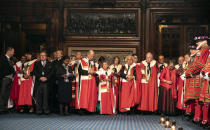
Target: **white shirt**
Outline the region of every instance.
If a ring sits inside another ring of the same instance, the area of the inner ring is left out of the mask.
[[[46,65],[46,61],[41,61],[43,67],[44,66]]]
[[[7,57],[8,61],[10,61],[10,57],[8,55],[4,55]]]

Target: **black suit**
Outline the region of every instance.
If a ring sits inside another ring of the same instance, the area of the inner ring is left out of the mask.
[[[15,72],[14,68],[10,60],[11,59],[8,59],[5,55],[0,58],[0,112],[2,112],[7,110],[8,100],[9,98],[12,85],[13,75]]]
[[[50,81],[53,73],[53,69],[51,63],[48,61],[46,61],[46,63],[43,67],[42,62],[43,61],[39,61],[35,64],[34,68],[34,72],[36,85],[35,93],[36,107],[36,112],[39,114],[41,114],[44,109],[44,113],[49,113],[49,101],[48,103],[49,97],[49,93]],[[44,82],[39,79],[42,77],[46,77],[47,79],[48,80]]]
[[[50,86],[51,86],[49,91],[50,93],[50,98],[49,103],[51,111],[57,113],[59,111],[58,106],[57,98],[58,84],[58,79],[56,77],[56,73],[58,66],[60,66],[62,63],[62,59],[59,60],[57,59],[52,62],[53,72],[52,81]]]

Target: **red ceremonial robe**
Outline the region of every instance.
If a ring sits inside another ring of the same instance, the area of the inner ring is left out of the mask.
[[[210,56],[209,56],[206,63],[204,67],[201,71],[201,74],[200,74],[202,78],[203,82],[202,89],[201,88],[200,98],[199,100],[203,102],[210,103],[210,87],[209,83],[210,71]]]
[[[134,82],[135,83],[134,92],[134,99],[135,103],[134,101],[135,105],[139,105],[140,103],[141,94],[140,96],[141,93],[140,91],[142,90],[140,88],[141,84],[141,77],[142,77],[141,73],[140,64],[135,64],[134,62],[135,66],[135,72],[136,70],[135,74],[136,72]]]
[[[33,93],[34,81],[34,77],[32,76],[30,76],[30,74],[33,70],[34,66],[34,64],[37,60],[36,59],[31,61],[30,61],[26,63],[25,64],[24,71],[28,76],[29,74],[29,79],[27,79],[21,78],[21,82],[19,94],[19,98],[18,103],[17,105],[20,106],[25,105],[32,106],[32,97]]]
[[[178,71],[175,69],[170,70],[169,67],[166,67],[166,69],[165,67],[161,73],[160,78],[160,85],[166,88],[167,89],[171,89],[171,94],[174,99],[177,99],[177,85],[178,75]],[[171,85],[164,82],[164,80],[171,81],[172,81],[172,84]]]
[[[111,115],[116,113],[116,99],[114,86],[113,82],[114,84],[114,78],[112,74],[111,70],[104,70],[102,67],[97,73],[99,76],[99,80],[100,80],[99,84],[98,93],[98,101],[100,101],[100,114],[111,114]]]
[[[165,112],[169,114],[175,114],[175,109],[176,107],[175,102],[177,98],[177,86],[178,76],[178,72],[175,68],[173,69],[168,68],[170,67],[165,67],[162,71],[160,77],[160,81],[159,102],[159,111],[161,112]],[[169,84],[164,82],[165,80],[168,81],[172,81],[172,84]]]
[[[89,59],[87,58],[83,58],[79,67],[79,71],[80,79],[79,83],[80,83],[77,93],[78,99],[77,97],[78,106],[79,110],[80,108],[85,109],[90,112],[95,112],[96,108],[97,100],[97,86],[95,77],[94,73],[93,75],[90,75],[88,72],[89,69],[93,69],[96,70],[95,63],[93,61],[89,61]]]
[[[14,76],[14,80],[13,81],[11,90],[10,97],[15,105],[16,104],[17,104],[18,103],[19,91],[20,87],[19,89],[20,85],[20,79],[22,76],[22,74],[18,74],[18,71],[20,71],[22,67],[22,65],[21,61],[20,61],[16,63],[15,68],[16,72]],[[16,109],[18,109],[18,106],[16,105]]]
[[[76,84],[77,86],[76,77],[72,82],[72,99],[70,103],[70,107],[76,108],[74,107],[76,107],[75,103],[76,105]],[[70,63],[70,67],[71,65],[73,72],[72,70],[73,74],[76,74],[76,67],[75,62],[71,62],[73,63]],[[77,67],[77,71],[78,73],[78,69]],[[78,78],[78,75],[77,76]]]
[[[153,59],[150,63],[150,67],[151,69],[149,74],[148,71],[148,64],[145,59],[144,61],[141,62],[140,67],[142,76],[141,81],[141,94],[140,103],[137,109],[143,111],[150,111],[152,112],[157,111],[158,103],[158,70],[159,72],[158,63],[154,60]]]
[[[120,98],[119,100],[120,86],[120,78],[117,76],[112,77],[114,78],[114,84],[113,82],[114,88],[115,94],[114,92],[116,99],[116,103],[114,104],[116,104],[115,108],[118,109],[119,103]],[[116,66],[115,65],[111,65],[110,67],[110,71],[111,69],[113,74],[114,73],[114,69],[118,70],[117,71],[118,76],[120,73],[120,69],[121,71],[122,65],[120,64]]]
[[[178,80],[177,83],[178,81],[177,85],[178,91],[178,98],[176,107],[181,110],[184,110],[184,94],[183,96],[184,92],[183,94],[184,90],[183,92],[184,87],[184,83],[185,84],[183,80],[182,80],[180,76],[182,75],[180,75],[177,80]],[[179,71],[185,71],[186,67],[187,69],[188,64],[184,62],[182,65],[182,67],[181,69],[179,64],[174,67]]]
[[[202,110],[203,114],[203,120],[202,118],[203,122],[202,123],[204,124],[208,122],[209,124],[210,122],[210,109],[209,111],[210,107],[210,87],[209,83],[210,75],[210,56],[209,56],[206,63],[204,67],[201,71],[201,74],[200,74],[203,81],[202,90],[201,88],[200,98],[199,100],[203,102]]]
[[[120,96],[119,94],[120,98],[120,102],[119,111],[122,112],[130,111],[130,108],[135,106],[135,100],[136,102],[135,96],[135,92],[136,88],[134,72],[135,64],[133,64],[129,66],[127,65],[129,64],[125,64],[124,68],[123,66],[120,73],[121,79],[121,85]],[[127,76],[130,76],[128,75],[133,76],[134,79],[129,81],[127,80]]]

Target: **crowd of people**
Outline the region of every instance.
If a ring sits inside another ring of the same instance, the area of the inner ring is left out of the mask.
[[[170,60],[166,64],[163,55],[158,56],[158,62],[153,58],[153,54],[149,51],[146,55],[145,60],[138,62],[138,58],[136,54],[126,56],[126,63],[122,65],[119,57],[114,57],[110,66],[108,60],[101,56],[96,64],[93,59],[95,54],[93,50],[89,50],[86,56],[82,56],[81,52],[77,52],[75,57],[63,56],[62,50],[56,50],[56,59],[52,60],[48,60],[47,53],[43,50],[35,57],[28,53],[21,57],[21,61],[15,62],[11,59],[14,54],[14,48],[8,47],[6,54],[1,57],[0,62],[0,113],[8,112],[10,107],[21,113],[26,112],[40,114],[59,113],[62,115],[68,115],[72,112],[72,108],[81,115],[94,113],[114,115],[118,113],[135,114],[140,112],[145,114],[156,113],[162,113],[166,115],[176,115],[184,111],[186,118],[207,128],[210,123],[210,92],[209,81],[210,61],[208,41],[209,36],[196,36],[189,46],[190,54],[178,57],[178,64],[176,65],[174,60]]]

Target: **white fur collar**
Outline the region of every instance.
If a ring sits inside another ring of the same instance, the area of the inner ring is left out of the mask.
[[[118,72],[121,70],[122,66],[121,64],[118,64],[116,67],[113,63],[110,67],[111,71],[114,67],[115,68],[117,69],[117,73]]]
[[[18,68],[19,66],[19,69],[22,65],[22,62],[20,61],[19,60],[16,64]]]
[[[156,65],[156,60],[152,60],[150,63],[150,67],[154,67],[152,66]],[[148,62],[147,64],[146,60],[142,61],[142,62],[147,68],[148,64]]]
[[[96,72],[97,74],[102,75],[103,74],[104,76],[107,71],[108,76],[111,75],[111,70],[107,69],[109,70],[105,70],[102,68],[100,68],[99,71]]]
[[[159,68],[162,64],[163,65],[166,67],[169,65],[166,63],[161,64],[163,63],[159,63]]]
[[[131,66],[130,64],[130,68],[129,69],[130,69],[136,66],[136,64],[134,62]],[[125,64],[125,67],[128,69],[128,64]]]
[[[88,63],[89,59],[85,57],[86,58],[83,58],[84,61]]]

